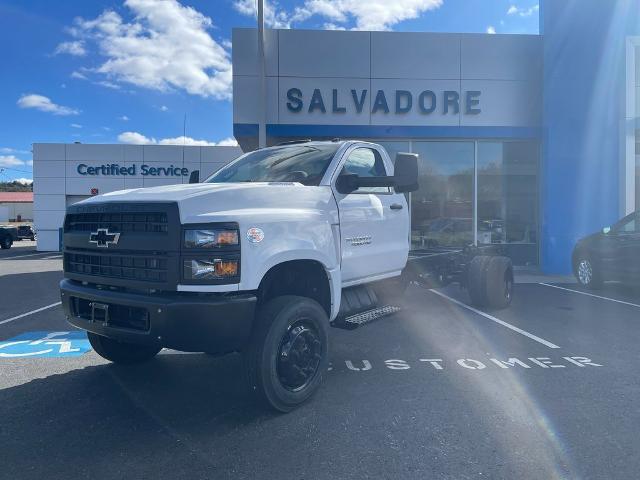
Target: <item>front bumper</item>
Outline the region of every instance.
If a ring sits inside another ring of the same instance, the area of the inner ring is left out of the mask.
[[[248,342],[253,324],[257,296],[250,294],[220,295],[207,295],[168,293],[150,295],[101,289],[65,279],[60,282],[62,304],[69,324],[87,331],[125,342],[171,348],[182,351],[223,353],[241,350]]]

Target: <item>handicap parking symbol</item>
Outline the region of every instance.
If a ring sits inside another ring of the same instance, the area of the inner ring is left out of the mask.
[[[8,340],[0,341],[0,358],[59,357],[79,356],[92,349],[84,331],[61,331],[55,332],[37,331],[35,332],[27,332],[12,338]]]

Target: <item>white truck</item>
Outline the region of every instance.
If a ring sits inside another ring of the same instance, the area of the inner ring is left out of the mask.
[[[330,325],[349,328],[397,310],[399,296],[409,281],[445,283],[455,280],[468,287],[474,304],[502,308],[510,303],[513,285],[513,269],[507,257],[473,249],[410,252],[410,217],[406,194],[418,187],[417,155],[398,153],[394,165],[383,147],[365,141],[292,142],[247,153],[200,183],[116,191],[91,198],[69,207],[64,222],[64,279],[61,283],[61,296],[68,322],[86,332],[96,353],[113,362],[128,364],[149,360],[163,348],[218,354],[242,352],[251,390],[275,409],[286,412],[305,402],[319,387],[328,364],[328,331]]]

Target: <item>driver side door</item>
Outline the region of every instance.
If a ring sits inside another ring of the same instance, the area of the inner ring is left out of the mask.
[[[396,192],[391,187],[360,187],[356,191],[346,194],[339,193],[335,188],[334,178],[334,191],[340,218],[341,246],[341,265],[343,286],[349,286],[371,280],[371,277],[399,274],[406,264],[409,248],[408,232],[409,226],[409,218],[405,196]],[[361,177],[372,177],[392,175],[392,166],[376,148],[356,147],[347,152],[340,174],[355,174]]]
[[[640,219],[637,212],[624,218],[616,227],[615,231],[608,235],[611,249],[610,254],[612,271],[610,276],[614,279],[638,281],[640,278]]]

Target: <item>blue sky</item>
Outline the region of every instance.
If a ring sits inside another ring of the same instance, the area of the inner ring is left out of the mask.
[[[0,179],[32,178],[31,144],[35,142],[132,143],[228,144],[232,141],[231,64],[231,30],[235,27],[251,27],[256,24],[251,12],[256,0],[92,0],[30,0],[0,1],[0,60],[2,65],[0,99]],[[267,20],[270,26],[281,28],[346,29],[447,32],[538,33],[538,0],[281,0],[268,2]],[[186,114],[186,139],[181,138]]]

